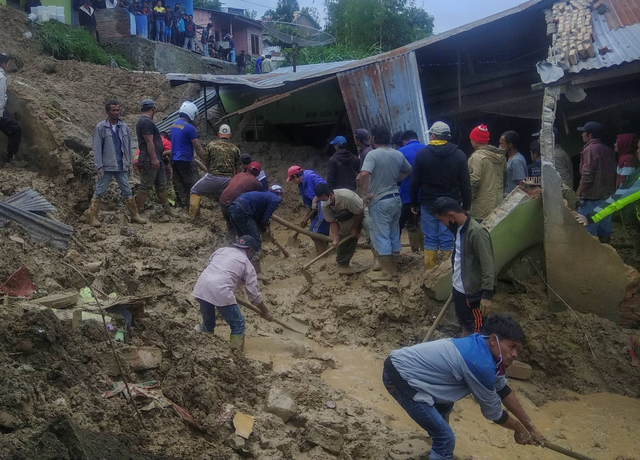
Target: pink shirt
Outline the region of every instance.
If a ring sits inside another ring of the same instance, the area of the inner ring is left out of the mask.
[[[259,289],[257,275],[255,270],[244,250],[236,247],[224,247],[215,251],[211,256],[204,270],[198,279],[192,293],[194,297],[203,300],[220,307],[236,304],[235,291],[244,284],[246,292],[251,303],[256,305],[263,301]]]

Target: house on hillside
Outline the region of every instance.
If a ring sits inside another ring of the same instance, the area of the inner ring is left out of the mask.
[[[215,39],[216,45],[223,40],[224,36],[228,33],[232,35],[237,54],[243,49],[252,56],[257,57],[262,53],[262,27],[259,21],[253,20],[241,15],[214,10],[201,8],[194,8],[194,21],[198,27],[206,27],[209,22],[213,25],[211,34]]]

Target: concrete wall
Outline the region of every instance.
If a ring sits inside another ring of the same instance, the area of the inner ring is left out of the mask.
[[[123,8],[115,8],[111,9],[96,9],[95,12],[98,36],[101,42],[130,36],[130,24],[131,24],[129,12]]]
[[[121,54],[130,61],[136,70],[156,71],[164,74],[171,73],[192,73],[233,74],[237,73],[235,65],[223,61],[210,59],[206,63],[200,55],[168,43],[160,43],[136,36],[111,39],[107,41],[103,40],[101,44],[107,52]]]

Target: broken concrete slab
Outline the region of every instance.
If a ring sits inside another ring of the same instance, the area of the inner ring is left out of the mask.
[[[344,438],[340,433],[330,428],[317,424],[311,424],[309,431],[306,436],[306,440],[311,443],[319,446],[337,456],[341,451],[344,444]]]
[[[100,314],[96,314],[84,311],[81,308],[60,310],[51,308],[51,310],[62,323],[70,326],[75,329],[78,329],[85,321],[97,321],[102,324],[102,318]],[[107,323],[111,322],[111,317],[105,315],[105,320]],[[40,308],[49,308],[47,307],[41,306]]]
[[[140,371],[158,368],[162,361],[162,350],[154,347],[125,347],[120,350],[122,356],[130,365],[134,371]]]
[[[278,416],[285,422],[289,421],[298,412],[297,405],[294,400],[279,389],[275,387],[272,387],[269,392],[267,400],[266,412],[268,412]]]
[[[542,200],[538,190],[528,191],[516,187],[501,203],[481,224],[490,232],[494,253],[494,258],[497,272],[521,252],[526,249],[542,242],[543,236]],[[451,293],[451,260],[447,259],[425,274],[424,285],[437,300],[446,300]]]
[[[33,300],[33,302],[50,308],[62,309],[70,307],[77,304],[79,296],[77,291],[72,292],[54,294]]]

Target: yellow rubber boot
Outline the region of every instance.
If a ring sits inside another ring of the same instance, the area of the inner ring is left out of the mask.
[[[102,225],[98,218],[99,208],[100,210],[101,198],[95,198],[91,200],[90,213],[90,220],[89,225],[98,228]]]
[[[192,217],[196,217],[198,213],[200,204],[201,196],[193,194],[191,194],[190,197],[189,213]]]
[[[131,216],[131,222],[138,224],[146,224],[147,222],[146,220],[140,217],[137,207],[136,201],[137,200],[133,197],[126,200],[126,204]]]
[[[435,266],[437,258],[437,251],[429,250],[424,249],[425,270],[430,270]]]
[[[441,255],[442,259],[443,262],[449,260],[451,260],[452,251],[441,251]]]

